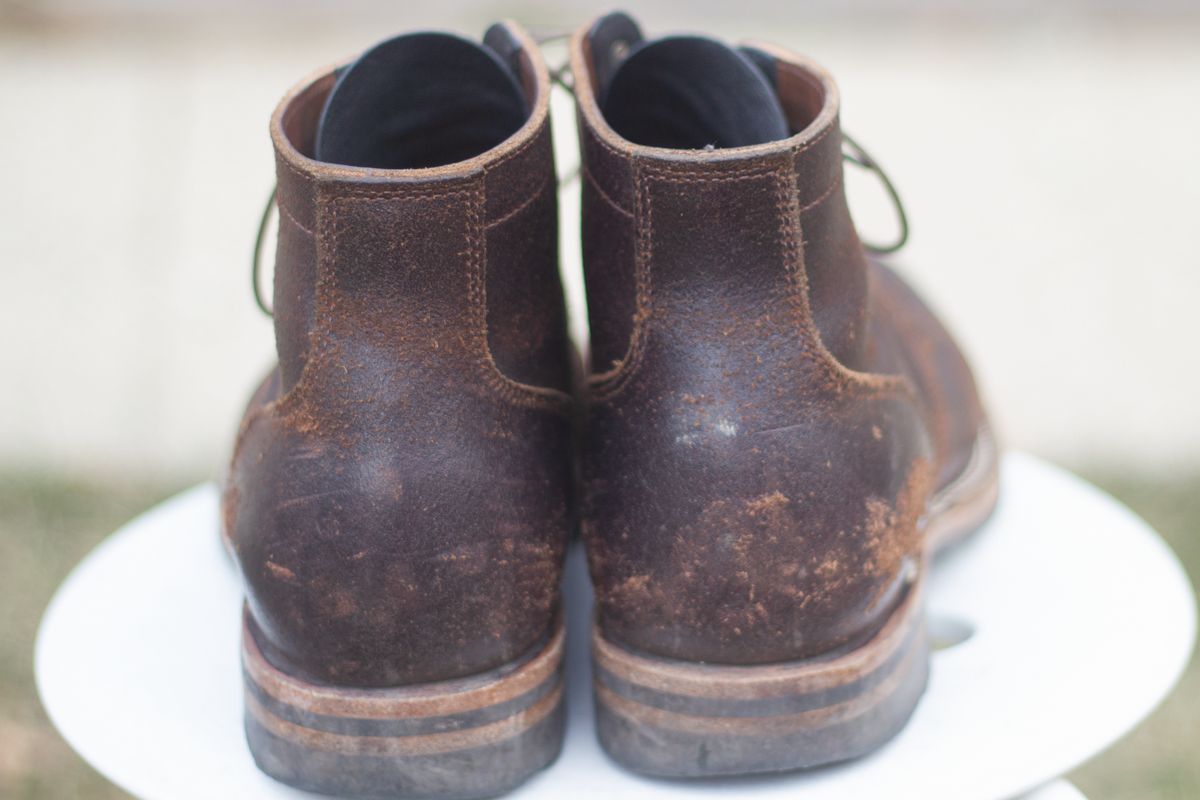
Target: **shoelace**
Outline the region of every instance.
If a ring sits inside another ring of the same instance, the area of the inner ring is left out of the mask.
[[[889,198],[896,212],[898,231],[895,241],[887,244],[863,242],[865,249],[879,255],[891,254],[903,248],[909,237],[909,224],[907,214],[898,192],[890,178],[880,164],[848,133],[842,130],[843,159],[848,162],[876,176]],[[271,191],[260,220],[253,249],[251,277],[254,300],[261,311],[267,316],[273,318],[273,310],[266,302],[262,293],[260,276],[263,246],[273,210],[276,206],[278,189],[277,184]],[[549,71],[552,82],[574,97],[573,77],[569,70],[569,62],[563,64]],[[569,33],[555,31],[533,36],[538,45],[542,46],[568,37]],[[559,179],[559,187],[568,185],[579,177],[581,167],[576,167],[571,173]]]

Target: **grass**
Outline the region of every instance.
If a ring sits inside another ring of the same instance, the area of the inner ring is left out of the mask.
[[[1159,709],[1135,731],[1112,748],[1072,774],[1072,778],[1091,800],[1194,800],[1200,796],[1200,672],[1200,662],[1194,659],[1180,684]],[[1181,559],[1194,585],[1200,581],[1200,474],[1179,481],[1164,482],[1083,470],[1084,475],[1130,506],[1164,536]]]
[[[0,702],[0,798],[7,800],[41,800],[71,798],[110,800],[129,797],[83,763],[53,731],[37,699],[32,672],[33,643],[39,618],[55,588],[74,564],[107,534],[134,515],[181,487],[176,485],[114,481],[108,483],[0,472],[0,610]],[[1200,763],[1195,754],[1200,748],[1200,666],[1193,665],[1177,690],[1150,719],[1126,739],[1070,776],[1092,800],[1190,800],[1200,796]],[[1087,476],[1128,504],[1165,535],[1195,579],[1200,571],[1200,476],[1168,483],[1092,471]]]
[[[86,482],[55,477],[0,473],[0,608],[6,612],[0,614],[0,798],[7,800],[63,800],[70,798],[109,800],[128,797],[76,757],[51,727],[37,699],[32,670],[34,640],[39,619],[59,581],[97,543],[120,524],[171,493],[177,487],[143,484]]]

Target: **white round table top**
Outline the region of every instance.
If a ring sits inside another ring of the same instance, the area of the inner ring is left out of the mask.
[[[1178,561],[1158,536],[1126,508],[1072,475],[1027,455],[1009,454],[1004,458],[1000,507],[982,531],[935,563],[928,598],[934,635],[972,632],[964,642],[935,653],[928,691],[907,728],[881,751],[855,762],[802,774],[702,782],[650,781],[615,767],[599,749],[594,735],[586,629],[591,598],[581,553],[576,547],[567,560],[569,732],[561,759],[511,796],[523,800],[577,796],[644,798],[726,797],[851,798],[875,797],[962,800],[1015,797],[1043,786],[1111,744],[1148,714],[1175,684],[1191,654],[1195,630],[1194,594]],[[38,688],[51,720],[82,757],[115,783],[144,800],[308,798],[258,772],[243,739],[239,638],[242,600],[238,578],[219,544],[217,491],[210,483],[183,493],[146,513],[105,540],[67,578],[45,614],[36,647]],[[1039,790],[1037,800],[1080,798],[1076,790],[1061,781]]]

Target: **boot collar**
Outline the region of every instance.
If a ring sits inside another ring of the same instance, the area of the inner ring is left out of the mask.
[[[571,66],[575,79],[574,88],[582,124],[599,145],[614,155],[630,160],[649,160],[696,168],[735,163],[745,167],[756,162],[767,164],[781,157],[795,156],[830,138],[837,140],[836,150],[840,153],[840,135],[830,137],[830,133],[838,133],[839,93],[831,76],[814,61],[769,44],[751,41],[745,45],[759,63],[765,65],[793,132],[789,137],[761,144],[712,150],[686,150],[643,146],[624,139],[609,126],[600,109],[599,98],[600,70],[611,70],[609,57],[601,65],[592,47],[599,46],[620,49],[628,43],[592,37],[597,23],[588,23],[573,35],[570,47]]]
[[[348,166],[319,162],[312,157],[318,123],[325,101],[347,61],[316,72],[292,88],[280,102],[271,118],[270,132],[277,158],[280,201],[301,225],[314,224],[316,194],[335,194],[341,189],[370,186],[391,192],[403,191],[409,185],[415,192],[434,186],[484,179],[488,219],[500,218],[538,190],[543,171],[532,168],[541,148],[534,145],[549,138],[549,75],[536,43],[523,28],[512,22],[502,22],[488,32],[489,40],[503,47],[529,101],[529,115],[523,125],[503,143],[475,157],[444,166],[415,169],[384,169]],[[505,192],[489,192],[488,186],[506,185]]]

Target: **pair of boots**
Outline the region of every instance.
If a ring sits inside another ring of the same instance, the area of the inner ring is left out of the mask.
[[[565,547],[579,524],[597,597],[592,641],[599,739],[614,759],[636,771],[671,777],[783,771],[852,758],[874,749],[903,727],[926,683],[929,645],[922,619],[922,587],[931,551],[984,521],[996,499],[996,453],[969,369],[945,330],[897,276],[863,250],[844,201],[837,88],[811,60],[762,44],[735,49],[699,36],[646,40],[630,17],[613,13],[580,30],[570,43],[583,163],[582,237],[591,337],[586,375],[580,375],[567,331],[557,264],[556,191],[548,112],[551,79],[532,38],[511,22],[491,27],[480,44],[440,33],[400,36],[291,90],[272,118],[280,218],[273,301],[279,365],[254,395],[241,427],[223,500],[223,527],[245,583],[244,649],[246,728],[261,769],[292,786],[354,797],[484,797],[507,791],[556,758],[564,732],[561,578]]]

